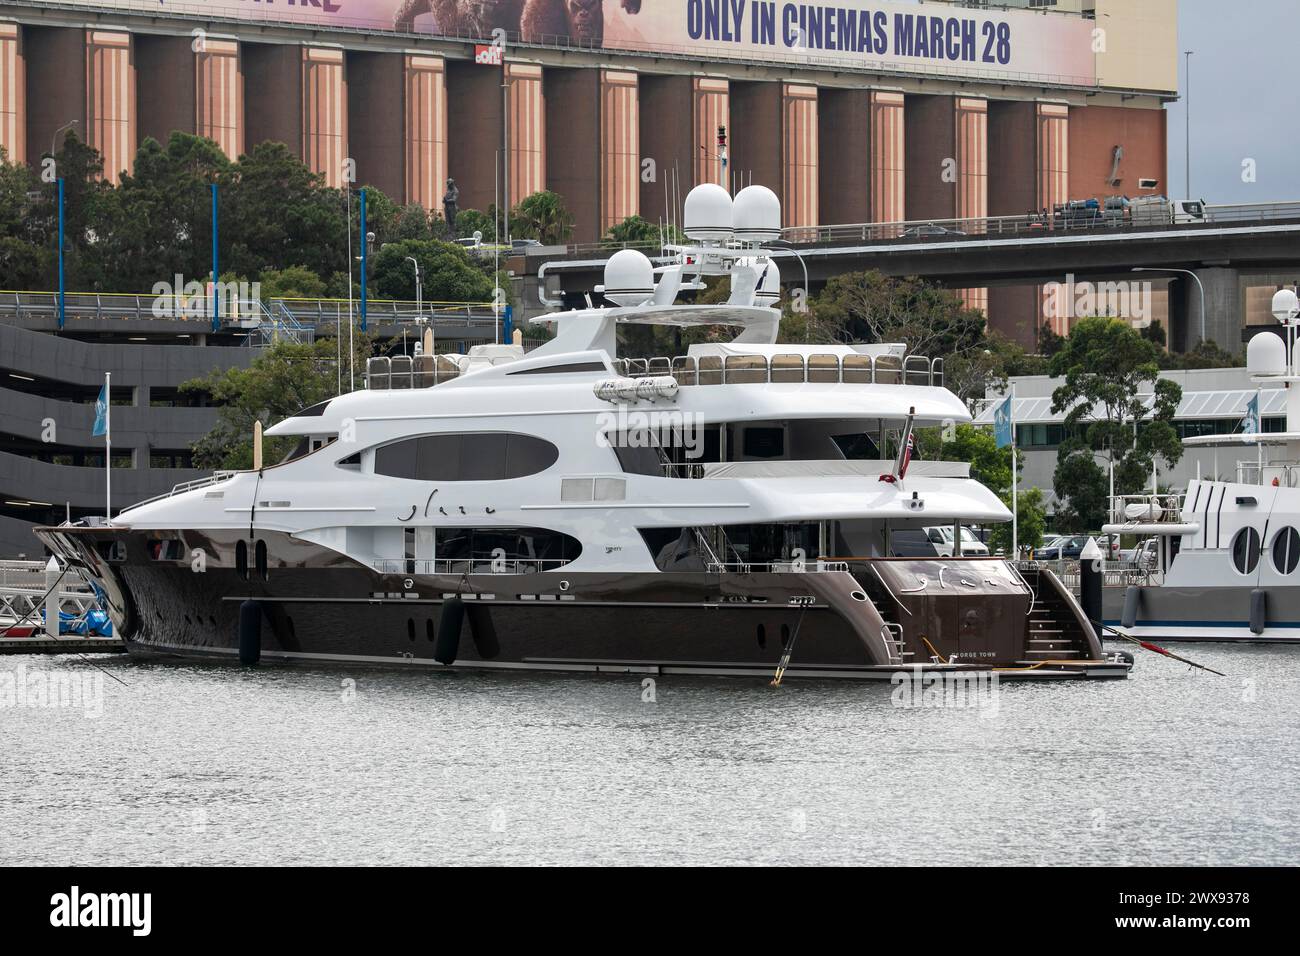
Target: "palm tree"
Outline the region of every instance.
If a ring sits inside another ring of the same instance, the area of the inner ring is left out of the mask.
[[[575,220],[566,208],[562,197],[553,192],[543,190],[524,198],[511,212],[511,231],[514,238],[534,238],[546,245],[558,245],[566,243],[572,235]]]

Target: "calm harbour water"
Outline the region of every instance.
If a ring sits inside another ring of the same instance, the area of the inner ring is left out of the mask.
[[[1177,650],[1230,675],[1219,679],[1142,651],[1128,682],[1002,683],[993,710],[898,707],[890,685],[794,681],[774,690],[758,680],[659,677],[653,702],[643,701],[642,676],[452,675],[347,668],[256,668],[133,663],[124,656],[93,659],[128,685],[102,677],[102,715],[87,718],[83,709],[0,705],[0,864],[817,864],[1295,864],[1300,857],[1300,753],[1300,647],[1183,646]],[[0,673],[51,676],[99,673],[81,658],[0,657]]]

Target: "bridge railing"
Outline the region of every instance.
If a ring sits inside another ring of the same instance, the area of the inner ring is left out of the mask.
[[[211,322],[213,301],[206,295],[191,296],[120,293],[65,293],[63,310],[66,318],[81,319],[173,322],[178,321]],[[272,316],[295,328],[324,329],[347,323],[350,314],[355,322],[361,313],[358,300],[273,297],[263,299],[220,296],[218,303],[219,322],[224,326],[253,326]],[[367,322],[413,326],[430,320],[438,327],[474,327],[492,323],[500,317],[491,302],[420,302],[369,298],[367,305]],[[58,292],[34,291],[0,291],[0,321],[53,320],[59,316]]]

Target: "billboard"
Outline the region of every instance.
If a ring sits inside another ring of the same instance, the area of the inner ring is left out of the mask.
[[[712,58],[735,57],[765,61],[799,62],[822,66],[1023,79],[1047,79],[1089,86],[1097,81],[1095,22],[1076,16],[1016,10],[995,11],[937,4],[856,0],[817,4],[784,0],[210,0],[61,0],[66,3],[156,14],[162,8],[172,14],[443,35],[510,43],[516,41],[666,53]]]

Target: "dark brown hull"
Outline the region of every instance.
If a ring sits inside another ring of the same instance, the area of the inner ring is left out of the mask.
[[[851,573],[566,573],[428,575],[379,573],[327,549],[282,534],[258,531],[267,546],[266,573],[239,573],[233,554],[238,532],[138,532],[122,529],[45,529],[40,533],[55,549],[83,563],[107,594],[113,619],[130,653],[239,661],[241,607],[252,601],[261,610],[258,646],[262,661],[446,667],[448,655],[438,642],[449,597],[458,596],[464,608],[462,631],[451,667],[771,676],[792,641],[791,676],[890,678],[905,664],[932,664],[966,654],[970,663],[939,669],[1022,668],[1026,677],[1125,676],[1126,667],[1093,659],[1029,669],[1009,632],[1024,621],[992,620],[987,636],[949,615],[935,615],[924,640],[907,639],[903,657],[881,635],[882,618]],[[183,538],[185,550],[172,559],[158,560],[151,551],[152,541]],[[107,560],[103,543],[114,539],[126,547],[119,560]],[[195,570],[192,554],[203,554],[202,571]]]

